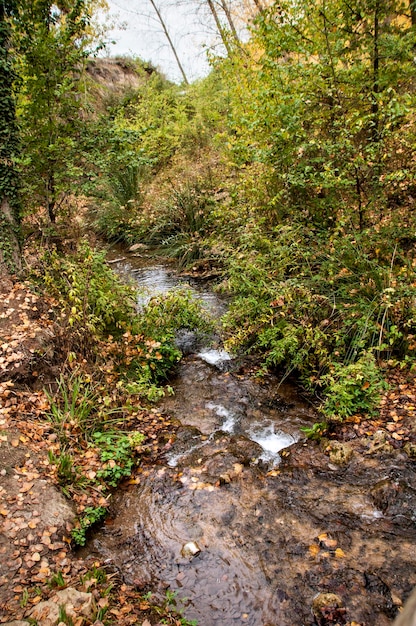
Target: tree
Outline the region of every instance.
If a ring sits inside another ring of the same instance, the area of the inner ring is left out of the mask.
[[[19,184],[15,160],[19,153],[19,146],[16,120],[13,84],[15,78],[10,51],[10,45],[11,31],[9,18],[15,15],[17,10],[16,3],[12,0],[0,0],[0,271],[3,271],[6,266],[11,272],[21,268],[20,255],[20,217]]]
[[[56,2],[49,0],[32,0],[25,3],[20,13],[16,31],[17,44],[21,55],[21,70],[23,78],[20,101],[22,139],[24,151],[23,171],[28,202],[44,205],[51,222],[56,222],[57,213],[67,194],[80,174],[78,155],[83,133],[85,116],[82,111],[82,101],[79,88],[85,60],[89,56],[91,39],[89,30],[92,2],[88,0],[63,0]]]
[[[411,23],[409,7],[399,0],[334,1],[320,0],[283,0],[259,14],[249,49],[253,50],[251,62],[241,58],[239,71],[224,63],[224,71],[234,82],[233,160],[238,164],[263,163],[267,172],[267,188],[276,218],[302,216],[324,229],[336,224],[338,216],[360,231],[384,216],[390,202],[390,197],[402,188],[403,180],[413,180],[411,107],[414,103],[414,57],[415,30]]]
[[[157,16],[157,18],[168,41],[170,47],[174,55],[177,64],[183,78],[185,84],[188,85],[189,83],[188,79],[180,60],[175,46],[171,37],[165,21],[159,8],[154,0],[150,0],[153,9]]]

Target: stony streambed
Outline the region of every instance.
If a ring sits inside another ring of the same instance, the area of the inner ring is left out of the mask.
[[[313,410],[290,385],[281,386],[272,378],[262,384],[251,378],[216,346],[193,346],[190,338],[186,355],[172,384],[176,395],[164,400],[159,410],[173,415],[180,422],[177,437],[161,465],[141,471],[136,484],[125,487],[114,496],[109,521],[93,538],[88,551],[115,568],[126,582],[145,590],[148,586],[175,591],[183,601],[185,618],[198,620],[199,626],[287,626],[343,624],[367,626],[391,624],[399,606],[416,583],[416,506],[414,464],[402,451],[364,450],[353,431],[344,435],[349,442],[348,454],[334,441],[330,456],[321,445],[303,440],[299,427],[313,423],[316,418]],[[136,277],[139,283],[163,292],[179,280],[163,267],[139,258],[120,263],[120,269]],[[212,309],[221,311],[224,305],[209,290],[193,285]]]

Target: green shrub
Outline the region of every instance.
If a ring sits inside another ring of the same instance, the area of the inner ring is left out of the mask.
[[[140,433],[131,433],[127,435],[114,432],[108,431],[106,432],[96,432],[93,437],[95,443],[100,449],[100,457],[105,466],[97,472],[97,476],[104,479],[109,486],[116,487],[120,480],[131,475],[135,462],[135,447],[139,446],[144,440],[144,436]]]
[[[101,507],[88,507],[84,509],[82,517],[78,521],[78,526],[72,530],[71,535],[73,540],[76,545],[80,546],[84,546],[86,542],[86,538],[87,532],[91,527],[93,525],[100,521],[105,517],[106,513],[106,508],[99,506]]]
[[[176,333],[180,329],[187,329],[196,331],[201,335],[211,330],[213,326],[207,314],[202,308],[200,303],[194,296],[190,289],[178,288],[159,296],[153,297],[140,314],[134,326],[134,333],[125,333],[122,338],[124,351],[120,356],[120,371],[123,377],[125,390],[129,393],[138,395],[152,401],[156,401],[165,395],[165,390],[159,385],[167,379],[169,374],[181,358],[181,353],[175,344]]]
[[[222,287],[236,295],[224,320],[228,349],[261,353],[265,368],[283,368],[286,373],[295,372],[310,390],[323,390],[328,399],[324,404],[324,414],[345,416],[357,411],[372,410],[382,388],[377,364],[392,359],[413,362],[416,346],[416,286],[414,269],[404,250],[397,245],[398,231],[390,230],[390,254],[384,243],[383,257],[376,246],[379,239],[371,232],[347,234],[340,225],[338,231],[327,233],[294,225],[268,229],[257,222],[248,222],[241,231],[238,248],[228,259],[228,276]],[[368,366],[369,388],[361,389],[358,378]]]
[[[121,282],[105,261],[105,252],[93,250],[86,241],[82,241],[74,255],[60,255],[55,251],[47,251],[43,257],[41,266],[36,273],[36,278],[41,279],[51,293],[58,298],[67,313],[70,325],[94,335],[100,335],[120,333],[122,329],[131,324],[136,315],[136,299],[135,290]]]
[[[341,421],[345,418],[356,413],[363,413],[373,414],[379,405],[382,392],[387,386],[383,379],[374,357],[371,353],[367,352],[360,357],[357,361],[348,365],[336,364],[332,367],[330,372],[321,377],[320,383],[324,388],[326,398],[321,409],[328,419],[332,421]]]

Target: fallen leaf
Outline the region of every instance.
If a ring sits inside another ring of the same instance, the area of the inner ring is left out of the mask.
[[[29,482],[31,483],[25,482],[20,489],[21,494],[22,493],[25,493],[29,491],[33,487],[34,483],[35,482]]]
[[[313,544],[309,546],[309,552],[311,556],[316,557],[320,551],[320,549],[318,545],[317,544]]]
[[[341,548],[337,548],[335,551],[335,555],[337,558],[341,558],[345,557],[345,553],[344,552]]]

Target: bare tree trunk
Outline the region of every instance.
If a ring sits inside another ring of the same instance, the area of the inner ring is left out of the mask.
[[[184,80],[185,84],[190,85],[183,67],[181,63],[175,47],[169,33],[164,20],[154,0],[150,0],[150,1],[160,23],[171,48],[180,71]]]
[[[1,202],[0,209],[0,265],[1,275],[6,270],[13,271],[21,271],[21,251],[19,237],[19,230],[20,226],[15,218],[14,213],[7,198],[4,197]]]
[[[227,4],[226,0],[220,0],[220,5],[226,16],[228,22],[230,26],[231,31],[236,42],[240,45],[240,41],[234,22],[228,5]]]
[[[262,4],[260,0],[253,0],[255,5],[260,13],[262,11],[264,10],[264,6]]]
[[[229,56],[232,54],[232,50],[228,40],[227,35],[223,27],[219,18],[218,13],[212,0],[207,0],[208,5],[212,14],[223,43],[226,49]]]

